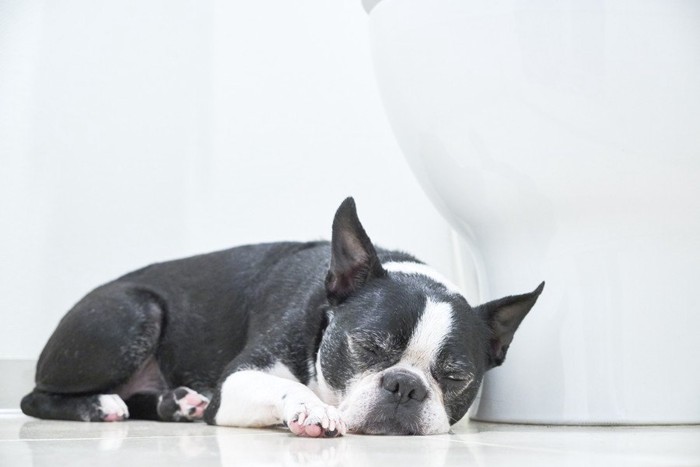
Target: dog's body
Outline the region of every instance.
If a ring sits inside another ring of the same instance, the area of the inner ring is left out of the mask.
[[[350,431],[369,433],[424,434],[445,432],[462,417],[475,397],[484,371],[501,364],[514,332],[541,292],[542,286],[530,294],[507,298],[472,309],[450,283],[408,254],[374,248],[358,220],[352,198],[341,204],[334,221],[332,242],[276,243],[249,246],[148,266],[93,290],[64,317],[41,354],[37,367],[36,388],[22,400],[22,410],[28,415],[51,419],[117,421],[128,417],[170,421],[205,419],[209,424],[241,426],[269,426],[284,423],[296,434],[307,436],[335,436]]]

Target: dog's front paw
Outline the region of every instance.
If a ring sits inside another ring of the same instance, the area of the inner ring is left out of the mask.
[[[162,396],[158,406],[158,414],[162,420],[171,421],[193,421],[203,419],[204,412],[209,403],[208,398],[188,388],[183,386],[168,392]]]
[[[290,430],[296,435],[306,437],[326,437],[330,438],[344,435],[347,430],[346,424],[342,419],[340,411],[334,407],[321,403],[301,403],[292,406],[286,410],[285,421]]]

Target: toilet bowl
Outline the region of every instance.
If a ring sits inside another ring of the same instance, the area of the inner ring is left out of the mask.
[[[542,297],[516,334],[505,364],[489,372],[471,416],[479,420],[555,424],[667,424],[700,423],[700,4],[693,0],[378,0],[364,0],[369,16],[373,60],[380,92],[396,138],[427,195],[460,236],[463,249],[460,258],[471,303],[532,290],[542,279],[548,282]]]

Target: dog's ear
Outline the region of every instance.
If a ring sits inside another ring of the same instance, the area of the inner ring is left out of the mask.
[[[536,302],[546,283],[542,282],[534,291],[530,293],[502,298],[479,306],[475,310],[487,323],[492,331],[489,352],[489,367],[492,368],[501,365],[505,359],[508,348],[512,341],[515,332],[524,318]]]
[[[350,197],[345,199],[336,212],[332,228],[331,256],[330,267],[325,280],[326,291],[330,303],[337,304],[343,301],[355,290],[374,277],[380,277],[386,274],[379,261],[374,247],[358,219],[354,199]]]

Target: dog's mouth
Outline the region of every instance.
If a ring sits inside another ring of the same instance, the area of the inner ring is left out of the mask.
[[[388,436],[421,436],[426,434],[417,432],[410,430],[402,430],[396,431],[390,430],[386,430],[382,427],[383,428],[372,428],[369,427],[361,429],[360,431],[351,431],[352,434],[369,435],[377,436],[375,435]]]
[[[439,430],[429,422],[423,419],[420,412],[416,411],[392,410],[388,410],[385,407],[381,408],[376,407],[362,417],[362,420],[350,424],[349,431],[355,434],[392,436],[420,436],[447,432]]]
[[[360,426],[352,428],[349,431],[354,434],[391,436],[422,436],[432,434],[428,432],[421,427],[414,424],[405,424],[395,421],[385,422],[381,423],[365,423]]]

